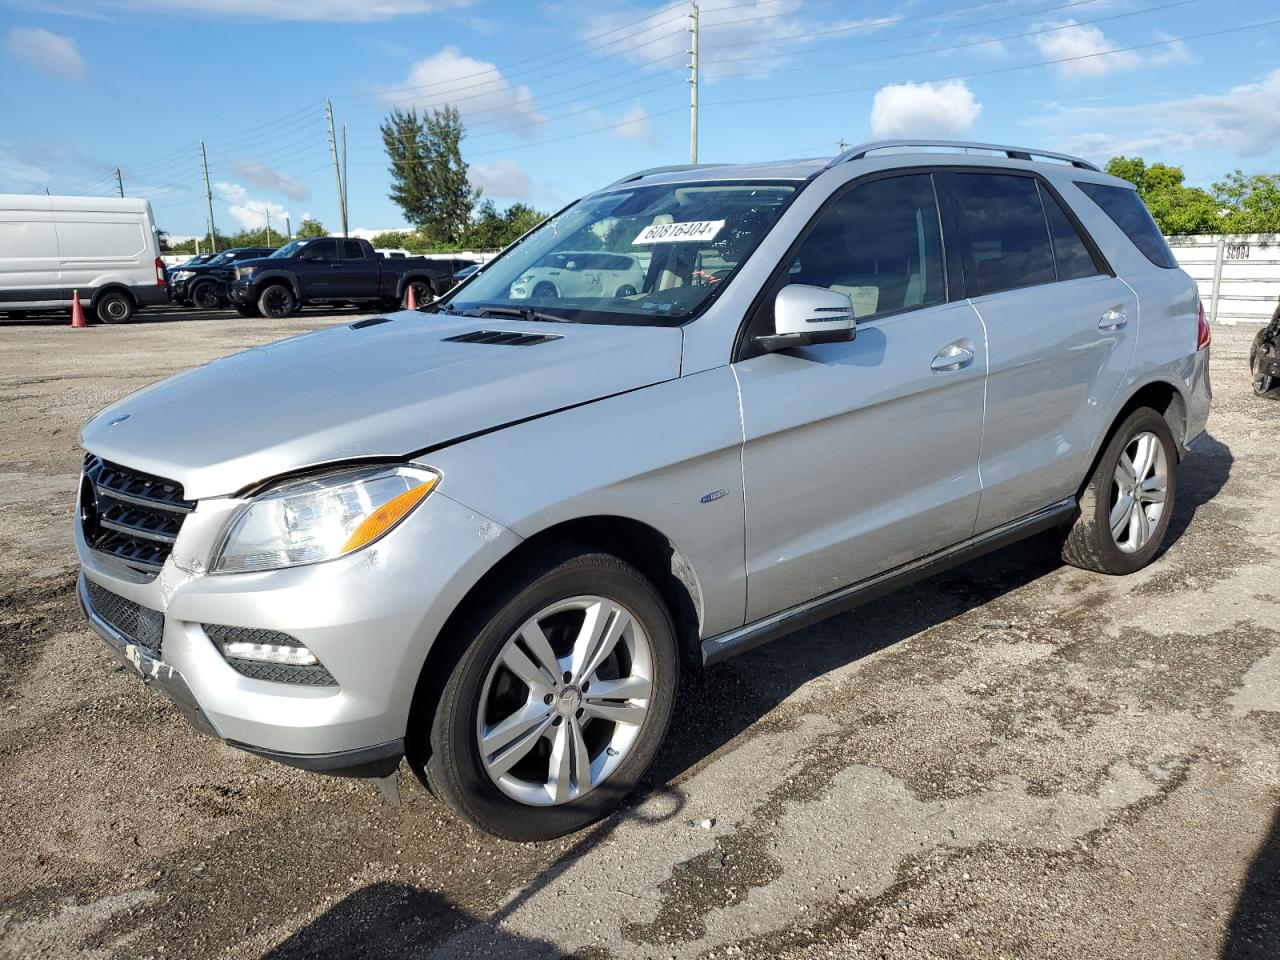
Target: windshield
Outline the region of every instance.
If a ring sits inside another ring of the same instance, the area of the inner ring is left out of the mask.
[[[294,240],[278,249],[273,253],[269,255],[269,258],[287,258],[292,256],[305,245],[307,241],[303,240]]]
[[[636,186],[586,198],[547,222],[485,267],[484,271],[440,305],[446,310],[465,311],[491,307],[522,308],[578,322],[676,324],[689,320],[713,297],[774,224],[798,185],[794,183],[757,183],[737,181]]]
[[[227,252],[224,251],[213,256],[203,262],[208,265],[216,265],[225,262],[227,258]]]

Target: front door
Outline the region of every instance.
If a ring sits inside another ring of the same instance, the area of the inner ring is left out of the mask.
[[[736,362],[745,432],[743,467],[746,505],[747,619],[748,623],[971,537],[980,495],[978,459],[982,429],[986,347],[983,324],[967,302],[950,302],[934,177],[924,172],[857,183],[819,212],[766,302],[787,282],[823,286],[849,294],[858,318],[856,340],[756,355]]]
[[[305,247],[300,258],[298,273],[304,299],[323,299],[335,296],[337,276],[341,271],[341,263],[338,252],[337,241],[329,239],[312,242]]]

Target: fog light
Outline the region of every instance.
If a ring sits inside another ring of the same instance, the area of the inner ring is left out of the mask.
[[[240,642],[229,642],[222,647],[225,657],[295,666],[307,666],[317,664],[319,659],[305,647],[273,644]]]

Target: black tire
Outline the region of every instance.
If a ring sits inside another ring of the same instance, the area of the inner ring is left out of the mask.
[[[636,288],[630,284],[624,284],[619,287],[615,293],[615,298],[621,298],[634,296],[637,292]]]
[[[564,549],[547,552],[509,577],[453,637],[462,645],[430,719],[429,754],[417,745],[429,734],[418,727],[429,718],[418,717],[408,739],[410,764],[461,819],[490,834],[516,841],[547,840],[582,828],[614,811],[637,784],[654,759],[669,724],[679,677],[679,660],[672,618],[654,586],[637,570],[612,555],[581,549]],[[486,677],[508,641],[531,616],[553,603],[586,594],[599,595],[626,607],[651,640],[653,678],[648,708],[635,739],[612,775],[578,797],[560,805],[538,806],[519,802],[500,790],[484,767],[477,738],[479,708]]]
[[[120,324],[129,322],[133,317],[136,311],[136,306],[132,298],[122,291],[116,290],[111,290],[96,298],[93,305],[95,314],[101,322],[109,324]]]
[[[190,302],[194,307],[202,309],[216,309],[221,306],[221,298],[219,294],[217,281],[212,280],[199,281],[190,288]]]
[[[1160,413],[1150,408],[1142,407],[1129,414],[1116,429],[1095,466],[1079,499],[1079,514],[1067,533],[1062,546],[1062,559],[1071,565],[1108,575],[1126,575],[1147,566],[1157,555],[1167,531],[1176,501],[1178,474],[1178,456],[1176,444],[1167,422]],[[1110,518],[1118,493],[1115,475],[1122,456],[1138,436],[1145,433],[1154,434],[1163,449],[1166,473],[1163,508],[1144,546],[1130,552],[1123,551],[1111,529]]]
[[[543,281],[536,284],[532,292],[532,297],[536,298],[551,299],[559,298],[559,293],[554,284],[548,281]]]
[[[1280,345],[1266,337],[1267,329],[1258,332],[1250,351],[1250,368],[1253,393],[1259,397],[1271,399],[1280,399],[1280,379],[1260,373],[1261,360],[1273,358],[1280,352]]]
[[[289,317],[298,310],[298,301],[291,288],[284,284],[277,283],[265,287],[260,293],[257,303],[257,309],[262,316],[274,319],[281,319]]]
[[[435,295],[431,284],[425,280],[414,279],[408,282],[404,290],[404,296],[401,307],[408,310],[409,293],[412,289],[416,307],[423,307],[433,299]]]
[[[250,318],[256,318],[261,316],[257,306],[251,305],[236,305],[234,309],[241,317]]]

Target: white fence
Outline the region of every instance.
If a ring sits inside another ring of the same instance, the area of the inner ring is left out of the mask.
[[[1197,281],[1210,321],[1228,324],[1265,322],[1271,318],[1280,300],[1280,234],[1221,236],[1210,235],[1168,238],[1178,263]]]

